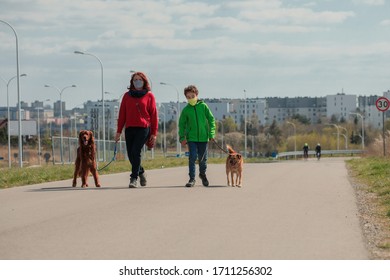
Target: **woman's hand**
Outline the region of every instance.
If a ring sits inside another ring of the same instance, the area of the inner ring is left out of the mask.
[[[115,142],[118,142],[120,140],[121,134],[122,133],[116,133],[115,138]]]
[[[156,142],[156,135],[150,135],[149,139],[147,140],[146,144],[150,149],[154,147]]]

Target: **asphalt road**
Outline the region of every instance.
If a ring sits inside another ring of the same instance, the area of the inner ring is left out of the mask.
[[[360,228],[354,192],[348,178],[343,159],[322,158],[319,162],[314,159],[263,164],[244,164],[243,188],[227,187],[224,165],[209,165],[208,172],[211,187],[203,187],[198,179],[195,188],[184,188],[188,178],[187,167],[169,168],[148,171],[148,186],[137,189],[128,189],[129,173],[101,176],[102,188],[91,187],[84,189],[71,187],[71,180],[0,190],[0,260],[35,259],[45,260],[49,259],[130,260],[160,259],[167,260],[203,259],[208,260],[221,259],[316,260],[368,259],[368,255]]]

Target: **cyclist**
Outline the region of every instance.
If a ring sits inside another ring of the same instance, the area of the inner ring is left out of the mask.
[[[303,147],[304,156],[303,154],[304,158],[305,159],[307,160],[308,156],[309,147],[308,143],[305,143]]]
[[[320,159],[321,155],[321,147],[320,143],[318,143],[315,149],[316,153],[316,156],[318,160]]]

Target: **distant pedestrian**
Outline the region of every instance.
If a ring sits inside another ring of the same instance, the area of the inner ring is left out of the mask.
[[[43,156],[45,160],[46,164],[48,164],[51,157],[50,153],[46,152]]]
[[[318,143],[315,149],[316,153],[316,156],[318,160],[320,159],[321,155],[321,147],[320,143]]]
[[[136,72],[131,77],[130,82],[129,91],[124,94],[120,106],[118,118],[117,132],[115,138],[116,143],[120,140],[121,132],[125,126],[125,138],[128,157],[132,167],[130,178],[129,188],[137,188],[137,179],[140,178],[140,186],[146,186],[147,182],[145,171],[141,164],[141,154],[142,148],[146,143],[149,148],[155,146],[158,124],[158,118],[155,98],[152,92],[147,78],[145,74],[141,72]]]
[[[184,94],[188,102],[188,105],[184,107],[181,113],[179,121],[179,133],[180,141],[183,146],[187,144],[189,151],[189,180],[185,187],[193,187],[195,184],[196,158],[199,162],[199,176],[202,181],[203,186],[208,186],[209,182],[206,176],[208,152],[208,141],[214,139],[215,135],[215,119],[211,111],[205,102],[198,99],[198,90],[195,85],[190,85],[184,89]]]

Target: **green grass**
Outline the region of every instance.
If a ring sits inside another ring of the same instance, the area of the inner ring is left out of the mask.
[[[365,158],[354,159],[347,161],[348,166],[353,172],[353,176],[355,177],[366,186],[368,192],[374,193],[378,196],[380,203],[383,208],[384,214],[390,219],[390,162],[387,158],[379,157],[367,157]]]

